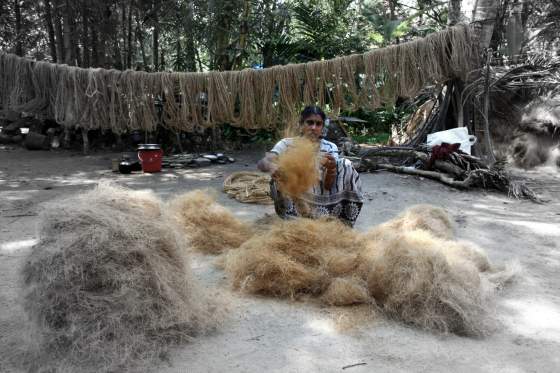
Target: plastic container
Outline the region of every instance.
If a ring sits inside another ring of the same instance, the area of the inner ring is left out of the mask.
[[[142,171],[146,173],[150,173],[161,172],[162,168],[162,160],[163,152],[159,144],[140,144],[138,148],[138,157],[141,162],[142,167]]]

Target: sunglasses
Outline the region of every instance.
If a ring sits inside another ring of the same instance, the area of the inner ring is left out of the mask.
[[[304,123],[309,126],[310,126],[314,125],[318,127],[323,125],[323,121],[321,120],[305,120]]]

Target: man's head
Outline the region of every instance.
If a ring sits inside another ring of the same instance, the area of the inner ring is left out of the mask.
[[[316,106],[306,106],[300,116],[300,124],[303,135],[314,140],[317,140],[322,137],[324,124],[326,116],[322,109]]]

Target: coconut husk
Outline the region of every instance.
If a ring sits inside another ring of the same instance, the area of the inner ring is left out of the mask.
[[[326,290],[321,297],[321,301],[327,305],[338,306],[356,305],[357,304],[371,303],[374,301],[369,294],[367,287],[367,283],[359,277],[353,276],[355,277],[339,277],[333,279]]]
[[[200,190],[196,190],[178,196],[170,200],[167,204],[167,210],[172,216],[176,224],[182,227],[183,231],[188,236],[192,248],[205,253],[218,254],[226,250],[238,247],[253,235],[253,230],[251,226],[236,218],[229,210],[218,204],[212,196],[205,192]]]
[[[483,250],[470,242],[453,240],[453,224],[443,209],[421,204],[408,210],[397,217],[362,234],[338,222],[330,220],[313,220],[302,218],[286,221],[272,221],[265,229],[261,229],[238,249],[228,252],[222,263],[234,288],[253,294],[304,299],[313,298],[327,305],[336,306],[363,304],[377,305],[389,316],[424,329],[466,335],[483,335],[491,329],[490,302],[492,290],[510,281],[513,272],[494,268]]]
[[[369,292],[388,315],[424,329],[468,335],[481,335],[487,331],[484,287],[482,287],[480,273],[474,261],[467,255],[461,255],[458,246],[450,255],[448,251],[449,242],[436,237],[428,231],[422,230],[403,231],[385,234],[383,240],[372,242],[367,252],[367,280]]]
[[[378,235],[383,234],[389,231],[398,231],[415,230],[419,229],[431,232],[434,236],[451,240],[454,236],[454,225],[445,210],[441,208],[429,205],[417,205],[409,208],[400,214],[395,218],[383,224],[377,226],[370,229],[367,234],[369,239],[376,239]]]
[[[295,297],[302,294],[319,295],[328,288],[333,277],[344,276],[357,268],[359,261],[358,253],[363,248],[364,242],[353,230],[340,222],[331,220],[314,220],[302,218],[288,221],[282,221],[275,224],[268,230],[256,235],[246,242],[237,250],[230,251],[226,257],[225,267],[234,287],[250,293],[287,297]]]
[[[30,320],[37,349],[26,360],[30,370],[58,371],[65,367],[70,371],[121,371],[126,369],[143,370],[165,354],[169,346],[189,341],[215,327],[220,315],[216,303],[203,293],[191,273],[185,242],[161,212],[161,205],[155,196],[102,184],[88,192],[49,204],[41,216],[40,242],[33,248],[22,271],[24,283],[24,308]]]

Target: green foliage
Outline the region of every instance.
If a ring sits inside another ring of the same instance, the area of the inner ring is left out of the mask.
[[[399,124],[405,123],[414,111],[414,107],[403,105],[398,107],[392,106],[382,107],[373,111],[361,109],[353,112],[342,112],[340,116],[352,116],[367,121],[367,123],[348,123],[348,130],[354,141],[361,143],[385,143],[389,137],[393,126]]]
[[[388,141],[390,137],[390,133],[384,132],[385,133],[371,134],[367,134],[363,135],[359,134],[353,134],[352,137],[354,141],[360,144],[386,144]]]
[[[356,21],[359,17],[355,10],[351,6],[353,0],[309,0],[297,2],[292,8],[294,15],[295,23],[294,28],[297,33],[297,40],[300,52],[298,59],[303,61],[330,58],[340,55],[364,51],[366,46],[364,41],[367,37],[363,30],[357,28]]]
[[[424,36],[432,32],[438,31],[445,27],[447,19],[447,3],[442,1],[430,0],[417,0],[415,4],[411,5],[392,0],[394,7],[392,14],[383,1],[373,1],[365,3],[362,12],[362,16],[365,20],[368,29],[367,39],[371,43],[370,47],[376,46],[381,47],[400,41],[405,41],[415,36]]]

